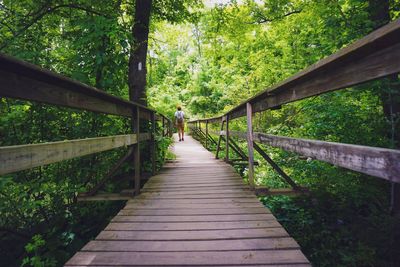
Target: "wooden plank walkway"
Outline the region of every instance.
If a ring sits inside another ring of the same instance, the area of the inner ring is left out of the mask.
[[[162,171],[147,182],[140,196],[127,202],[125,207],[98,236],[67,262],[65,266],[231,266],[311,266],[297,244],[282,227],[268,209],[263,206],[243,182],[241,178],[230,165],[216,159],[194,139],[187,136],[185,142],[177,142],[174,147],[177,162],[166,164]]]

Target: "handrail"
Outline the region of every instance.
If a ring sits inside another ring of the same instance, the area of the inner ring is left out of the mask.
[[[58,162],[65,160],[83,156],[112,149],[124,146],[128,146],[139,143],[138,142],[136,134],[130,134],[126,135],[122,135],[102,137],[52,142],[25,145],[7,146],[0,147],[0,175],[6,174]],[[150,140],[150,135],[147,133],[141,133],[138,141],[143,141]]]
[[[0,97],[12,98],[38,102],[101,113],[127,117],[131,118],[133,134],[72,140],[57,142],[0,147],[0,175],[14,172],[78,157],[124,146],[134,146],[135,149],[131,150],[134,158],[135,172],[135,194],[139,194],[140,188],[140,158],[139,141],[150,141],[150,153],[152,161],[152,172],[155,173],[155,139],[156,121],[162,121],[163,135],[167,127],[167,134],[171,135],[172,120],[150,108],[134,102],[122,99],[95,88],[53,72],[4,54],[0,54]],[[149,133],[139,133],[139,121],[142,119],[150,121],[152,126]]]
[[[6,97],[39,102],[102,113],[110,114],[128,117],[132,117],[132,108],[139,107],[141,111],[148,115],[156,112],[155,110],[132,101],[125,100],[107,93],[106,92],[40,67],[4,54],[0,54],[0,97]],[[164,115],[157,113],[168,120]]]
[[[345,88],[400,72],[400,18],[380,28],[361,39],[331,55],[321,60],[300,72],[244,101],[224,114],[219,116],[208,118],[189,121],[192,122],[218,122],[225,117],[229,115],[229,119],[235,119],[246,115],[246,104],[249,103],[253,106],[253,113],[263,111],[270,109],[279,108],[281,105],[318,95],[328,92]]]
[[[400,183],[400,150],[346,144],[270,135],[263,133],[253,133],[252,120],[253,113],[278,108],[285,104],[336,90],[345,88],[400,72],[400,18],[373,32],[361,39],[312,65],[304,70],[246,100],[222,115],[210,118],[191,120],[189,124],[195,134],[206,141],[212,132],[208,130],[208,124],[217,122],[221,124],[216,152],[217,159],[222,139],[225,138],[225,160],[229,163],[229,150],[232,141],[231,136],[247,139],[249,178],[250,187],[254,188],[254,169],[253,149],[257,142],[280,148],[349,169],[388,180],[392,182]],[[229,130],[229,121],[246,115],[247,125],[247,132],[237,132]],[[204,134],[201,129],[201,123],[206,123],[206,130]],[[267,155],[263,152],[263,156],[269,162],[273,161]]]

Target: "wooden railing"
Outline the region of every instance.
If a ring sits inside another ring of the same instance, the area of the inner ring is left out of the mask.
[[[253,113],[280,108],[284,104],[315,96],[332,91],[345,88],[400,72],[400,20],[396,20],[332,55],[322,60],[293,76],[245,101],[228,112],[220,116],[190,121],[188,126],[196,136],[204,141],[206,148],[212,141],[216,146],[216,155],[218,159],[221,148],[221,140],[225,138],[225,160],[229,162],[229,150],[232,149],[242,160],[246,160],[248,167],[249,185],[255,189],[254,180],[254,149],[271,164],[274,169],[296,190],[303,189],[287,176],[256,143],[260,143],[279,148],[355,171],[385,179],[393,183],[400,183],[400,150],[380,148],[314,140],[286,137],[253,132],[252,119]],[[235,132],[229,130],[229,121],[243,116],[247,117],[247,132]],[[233,140],[232,135],[247,140],[247,156]],[[210,134],[209,123],[220,123],[220,131],[215,133],[220,137],[216,142]],[[400,196],[393,193],[392,198],[392,205],[394,209],[400,210]]]
[[[130,147],[127,154],[123,156],[104,178],[86,194],[94,195],[108,179],[129,158],[133,156],[135,173],[134,180],[134,195],[140,194],[140,156],[139,143],[145,141],[150,142],[150,150],[152,165],[152,173],[154,174],[156,166],[155,135],[155,128],[157,121],[162,122],[162,136],[171,135],[172,122],[168,118],[145,106],[113,96],[103,91],[14,58],[0,54],[0,97],[12,98],[32,101],[82,110],[131,118],[132,122],[132,134],[121,135],[54,142],[0,147],[0,175],[24,170],[86,155],[122,147]],[[152,127],[149,133],[139,133],[139,125],[143,121],[151,122]]]

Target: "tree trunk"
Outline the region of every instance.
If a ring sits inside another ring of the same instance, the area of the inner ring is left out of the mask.
[[[152,0],[136,0],[135,9],[135,15],[133,29],[132,27],[133,42],[130,55],[129,66],[128,80],[130,100],[146,105],[146,96],[145,92],[146,80],[146,58],[148,45],[149,25],[151,12]]]

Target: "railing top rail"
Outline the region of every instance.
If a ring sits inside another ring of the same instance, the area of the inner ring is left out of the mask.
[[[0,74],[15,74],[18,78],[23,77],[34,81],[38,81],[40,85],[44,84],[49,85],[54,85],[57,90],[61,88],[65,90],[96,99],[102,100],[103,103],[111,103],[120,107],[125,108],[139,107],[143,111],[149,113],[157,113],[155,110],[132,101],[125,100],[107,93],[103,91],[80,82],[45,69],[35,65],[15,58],[4,54],[0,53]],[[40,101],[38,97],[31,99],[30,95],[24,96],[21,92],[12,92],[13,90],[10,85],[12,81],[0,88],[0,96],[16,98],[27,100]],[[119,115],[127,115],[128,111],[120,111],[110,112],[104,111],[104,113],[109,113]],[[57,101],[47,100],[42,102],[53,104],[57,104]],[[87,110],[102,112],[98,109],[95,110],[88,108]],[[69,106],[69,105],[60,103],[60,105]],[[76,106],[71,107],[76,107],[83,109],[85,108]],[[8,79],[13,79],[13,77],[8,77]],[[28,90],[27,88],[19,90]],[[37,89],[39,85],[34,88]]]
[[[228,115],[230,119],[238,118],[246,115],[246,103],[254,104],[253,112],[258,112],[279,107],[280,105],[318,95],[323,93],[348,87],[372,80],[384,77],[388,75],[400,72],[400,18],[378,29],[361,39],[312,65],[287,79],[269,88],[246,100],[223,115],[205,119],[193,120],[189,122],[201,121],[218,122],[224,117]]]

